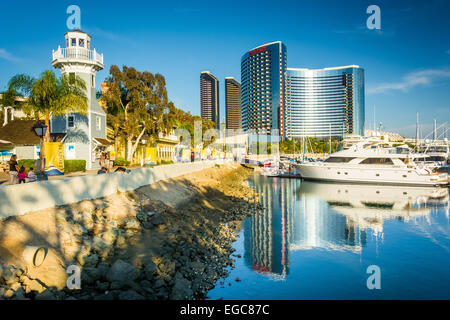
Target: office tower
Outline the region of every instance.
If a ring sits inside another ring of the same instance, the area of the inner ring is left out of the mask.
[[[241,84],[232,77],[225,77],[225,87],[226,121],[226,129],[240,129],[241,127]]]
[[[215,124],[216,129],[219,129],[220,124],[219,109],[219,80],[213,75],[208,71],[202,71],[200,77],[201,111],[201,115],[202,119],[207,119],[213,121]]]

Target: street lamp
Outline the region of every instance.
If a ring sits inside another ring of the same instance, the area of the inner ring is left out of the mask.
[[[47,127],[45,124],[41,123],[36,123],[33,127],[34,132],[35,130],[36,135],[40,137],[41,138],[46,135]]]
[[[40,175],[40,181],[44,181],[44,169],[45,169],[43,156],[44,148],[43,137],[46,135],[47,127],[45,124],[38,122],[33,127],[34,132],[35,130],[36,135],[40,137],[40,151],[39,155],[40,163],[40,172],[39,177]]]
[[[148,141],[148,137],[147,136],[143,136],[141,139],[141,142],[143,146],[143,161],[141,166],[144,166],[146,161],[146,145]]]

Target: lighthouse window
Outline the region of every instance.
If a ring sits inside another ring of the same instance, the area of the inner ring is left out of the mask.
[[[101,119],[98,115],[96,118],[96,126],[97,130],[101,130]]]
[[[73,128],[74,126],[74,116],[68,116],[67,124],[68,128]]]
[[[79,45],[80,47],[84,47],[85,45],[84,39],[79,39]]]
[[[71,38],[71,46],[76,46],[76,38]]]

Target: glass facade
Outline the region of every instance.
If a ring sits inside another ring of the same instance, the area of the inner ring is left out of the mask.
[[[364,135],[365,108],[364,103],[364,70],[358,66],[353,66],[319,69],[314,70],[306,69],[287,68],[286,77],[286,110],[285,114],[286,122],[285,137],[292,138],[305,136],[314,137],[322,137],[331,136],[336,137],[346,135]]]
[[[270,134],[272,129],[278,129],[281,136],[284,136],[285,122],[285,88],[286,56],[286,46],[279,41],[254,48],[243,55],[241,61],[241,97],[242,119],[242,127],[244,131],[253,129],[257,134]]]

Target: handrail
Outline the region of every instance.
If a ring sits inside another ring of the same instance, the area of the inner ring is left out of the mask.
[[[59,47],[58,49],[53,51],[52,56],[53,54],[53,60],[59,59],[72,58],[77,59],[94,61],[99,62],[103,64],[103,54],[98,53],[94,48],[94,50],[90,50],[85,48],[79,47],[75,47],[63,48]]]

